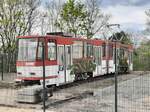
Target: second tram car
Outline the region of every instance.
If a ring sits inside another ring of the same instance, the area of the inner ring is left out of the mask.
[[[55,85],[57,86],[71,82],[81,79],[85,79],[89,77],[93,77],[106,74],[114,73],[115,71],[115,64],[114,59],[115,49],[114,51],[115,47],[116,49],[117,60],[119,60],[119,62],[125,62],[126,66],[122,66],[118,64],[119,65],[121,70],[128,71],[132,71],[133,66],[132,61],[132,46],[130,45],[126,45],[119,43],[115,44],[114,42],[106,41],[98,39],[86,39],[80,38],[66,37],[65,35],[61,35],[53,34],[54,33],[44,36],[21,36],[17,37],[19,41],[18,59],[16,63],[17,65],[17,77],[16,81],[22,81],[28,83],[33,83],[42,84],[43,78],[42,65],[43,67],[42,58],[42,43],[44,43],[45,51],[45,65],[46,81],[46,85]],[[76,64],[77,65],[73,68],[79,68],[82,72],[83,73],[77,72],[77,69],[74,69],[74,72],[72,72],[72,66]],[[90,68],[86,67],[87,63],[83,64],[85,62],[89,62],[90,66],[89,65]],[[94,66],[92,70],[88,71],[92,66]]]

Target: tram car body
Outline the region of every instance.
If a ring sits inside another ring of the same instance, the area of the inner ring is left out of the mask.
[[[59,86],[59,85],[68,83],[81,79],[85,79],[89,77],[93,77],[113,73],[115,72],[115,49],[117,50],[116,54],[119,58],[120,52],[122,52],[122,57],[126,57],[126,59],[128,66],[128,71],[132,71],[133,66],[132,61],[132,46],[130,45],[124,45],[120,43],[116,43],[116,45],[114,42],[106,41],[98,39],[89,39],[79,38],[67,37],[63,35],[48,34],[50,35],[42,36],[21,36],[17,37],[19,41],[18,59],[16,63],[17,69],[17,76],[16,81],[20,81],[30,83],[35,83],[42,84],[43,82],[43,72],[42,49],[42,43],[44,43],[45,53],[45,73],[46,85],[54,85]],[[77,66],[81,66],[80,71],[81,69],[82,73],[78,73],[76,69],[72,73],[72,68],[77,68],[75,65],[76,64]],[[91,62],[89,68],[86,68],[87,62],[90,62]],[[90,68],[93,66],[94,69],[90,71]],[[86,62],[85,64],[82,63]]]

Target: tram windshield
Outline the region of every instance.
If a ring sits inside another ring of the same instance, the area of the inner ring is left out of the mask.
[[[18,57],[18,61],[35,61],[36,59],[36,53],[38,41],[38,39],[19,39],[19,46]]]

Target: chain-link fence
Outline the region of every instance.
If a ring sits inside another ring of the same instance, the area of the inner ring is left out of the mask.
[[[150,45],[149,46],[148,42],[145,42],[148,44],[142,44],[135,49],[133,53],[133,67],[134,71],[139,71],[139,75],[136,75],[138,76],[134,78],[123,82],[122,83],[118,83],[118,92],[116,93],[114,93],[118,95],[118,103],[117,108],[118,112],[126,112],[124,111],[131,112],[147,112],[149,111],[150,101],[149,97],[150,97],[150,61],[150,49],[149,51]]]
[[[134,72],[130,72],[130,74],[117,75],[117,86],[115,83],[115,76],[113,80],[114,81],[112,85],[103,89],[99,89],[94,92],[95,99],[96,103],[96,107],[98,106],[99,111],[104,112],[149,112],[150,101],[149,96],[150,98],[150,55],[149,44],[142,44],[135,49],[133,53],[133,68]],[[117,92],[116,90],[117,87]]]
[[[13,82],[16,77],[16,65],[17,53],[12,53],[10,54],[6,53],[2,53],[4,54],[0,54],[0,80],[7,81],[12,81]]]
[[[117,83],[115,86],[115,79],[114,74],[108,74],[104,76],[103,75],[96,77],[78,81],[71,83],[68,82],[66,85],[52,85],[55,86],[59,86],[54,89],[52,97],[48,97],[46,104],[47,109],[56,112],[78,112],[76,111],[83,112],[149,112],[150,102],[150,71],[149,73],[150,65],[150,55],[149,57],[150,52],[146,45],[141,46],[143,47],[136,48],[133,54],[133,63],[134,73],[132,70],[130,73],[122,74],[117,74]],[[24,90],[29,86],[16,86],[14,82],[16,78],[16,74],[22,74],[19,71],[16,73],[16,58],[12,58],[10,64],[6,65],[6,61],[8,60],[9,56],[6,54],[0,59],[4,59],[0,61],[3,65],[3,67],[1,63],[1,71],[3,71],[3,81],[0,81],[0,105],[4,105],[8,107],[16,107],[23,108],[28,111],[29,108],[34,108],[33,112],[38,109],[42,110],[43,105],[41,101],[37,103],[21,103],[17,101],[18,96],[18,92],[23,89]],[[70,60],[67,63],[73,63],[70,61],[71,57],[70,53],[71,53],[72,46],[57,46],[58,54],[57,58],[62,64],[64,60]],[[22,100],[26,100],[30,101],[39,99],[40,96],[42,96],[42,92],[38,93],[32,91],[36,88],[29,88],[26,94],[29,96],[23,97],[21,95]],[[53,74],[57,72],[59,76],[63,76],[62,74],[69,71],[63,71],[65,68],[69,70],[69,67],[64,66],[60,65],[58,69],[54,67],[55,63],[53,61],[53,68],[47,68],[46,64],[45,67],[46,71],[49,70],[48,72]],[[42,67],[39,72],[39,70],[32,69],[28,67],[28,68],[23,71],[26,75],[29,71],[33,71],[29,74],[33,76],[29,78],[33,81],[36,79],[34,75],[35,72],[42,74]],[[25,63],[30,67],[33,63]],[[53,54],[50,58],[54,58],[54,51],[52,50]],[[55,46],[51,46],[53,41],[48,46],[52,48]],[[30,96],[31,94],[36,96],[31,98]],[[20,91],[23,93],[25,94],[26,91]],[[57,77],[48,77],[53,79]],[[45,83],[49,83],[47,79]],[[77,49],[76,52],[80,52]],[[12,66],[9,68],[8,70],[8,66]],[[70,80],[67,77],[66,80]],[[52,96],[49,93],[48,96]],[[65,50],[67,51],[65,55]],[[71,75],[70,79],[73,76]],[[100,67],[97,69],[101,69]],[[117,86],[117,90],[115,89]],[[64,80],[59,80],[62,81]]]

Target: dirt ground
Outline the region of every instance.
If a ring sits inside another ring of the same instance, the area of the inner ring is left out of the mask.
[[[43,110],[42,110],[28,109],[17,108],[7,107],[1,107],[0,105],[0,112],[43,112]],[[45,110],[47,111],[45,112],[55,112],[53,111]]]
[[[36,110],[30,109],[22,109],[9,107],[0,107],[0,112],[38,112]]]
[[[3,73],[3,81],[11,82],[15,82],[13,81],[15,80],[17,76],[16,77],[16,73]],[[0,81],[2,81],[2,73],[0,71]]]
[[[49,107],[46,112],[86,112],[99,112],[98,108],[106,107],[106,110],[106,111],[100,111],[103,112],[110,112],[107,110],[108,108],[108,107],[113,104],[114,99],[114,97],[112,97],[113,99],[112,101],[108,100],[107,100],[109,103],[105,103],[106,99],[97,98],[97,97],[90,96],[82,99],[78,99],[65,102],[58,104],[53,105],[49,105]],[[54,96],[49,98],[47,102],[47,104],[51,104],[53,101],[57,100],[61,100],[71,96],[76,95],[83,93],[87,91],[94,91],[98,89],[102,89],[106,87],[110,86],[114,84],[114,77],[109,77],[109,78],[97,80],[92,82],[87,82],[80,85],[78,85],[63,89],[61,89],[58,91],[54,92]],[[38,109],[41,109],[42,103],[34,105],[32,104],[19,104],[15,102],[16,91],[17,91],[16,89],[6,88],[1,88],[0,91],[0,104],[13,105],[19,108],[4,107],[1,107],[0,105],[0,112],[43,112]],[[131,73],[133,74],[122,75],[118,76],[118,81],[120,82],[124,81],[141,76],[141,73]],[[19,106],[20,107],[22,108],[20,110]],[[110,105],[108,104],[110,103]],[[33,109],[34,108],[36,109]]]

